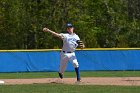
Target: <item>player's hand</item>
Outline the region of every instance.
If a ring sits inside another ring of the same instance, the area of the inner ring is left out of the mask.
[[[83,46],[82,44],[80,48],[82,49],[86,48],[85,47],[84,43]]]
[[[84,41],[78,40],[77,39],[78,47],[82,48],[81,49],[85,48],[85,46],[83,42]]]
[[[45,27],[46,28],[43,28],[44,33],[45,32],[48,32],[49,30],[49,29]]]

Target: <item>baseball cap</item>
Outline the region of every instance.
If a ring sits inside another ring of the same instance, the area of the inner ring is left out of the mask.
[[[67,23],[66,25],[67,29],[68,27],[72,27],[74,26],[70,23]]]

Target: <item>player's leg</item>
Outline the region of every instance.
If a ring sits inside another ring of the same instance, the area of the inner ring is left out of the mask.
[[[76,62],[74,59],[73,64],[75,68],[75,70],[77,77],[77,81],[81,81],[80,74],[79,66],[77,60]],[[77,64],[77,65],[76,66],[76,64]]]
[[[75,54],[76,53],[72,54],[72,56],[70,60],[72,63],[75,69],[76,74],[77,78],[77,81],[81,81],[80,74],[79,65],[77,59],[75,55]]]
[[[60,61],[59,72],[58,73],[60,78],[63,79],[63,75],[66,68],[68,62],[68,58],[65,54],[61,53],[60,57]]]

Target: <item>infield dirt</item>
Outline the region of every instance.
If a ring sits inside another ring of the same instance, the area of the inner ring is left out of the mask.
[[[79,82],[77,83],[75,78],[65,78],[62,80],[58,78],[46,78],[30,79],[0,79],[5,82],[2,84],[6,85],[25,84],[39,84],[43,83],[41,84],[45,83],[43,84],[47,83],[51,83],[49,84],[54,83],[68,84],[72,84],[87,85],[114,85],[129,86],[140,86],[140,77],[84,77],[80,83]]]

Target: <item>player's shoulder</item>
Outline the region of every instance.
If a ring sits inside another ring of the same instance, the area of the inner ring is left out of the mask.
[[[68,36],[70,34],[66,33],[59,33],[64,36]]]
[[[79,35],[75,33],[74,33],[77,37]]]
[[[74,33],[74,36],[79,37],[78,34]]]
[[[66,33],[60,33],[60,35],[62,35],[64,39],[70,37],[68,35],[70,34]]]
[[[80,40],[79,36],[75,33],[74,34],[74,38],[78,40]]]

